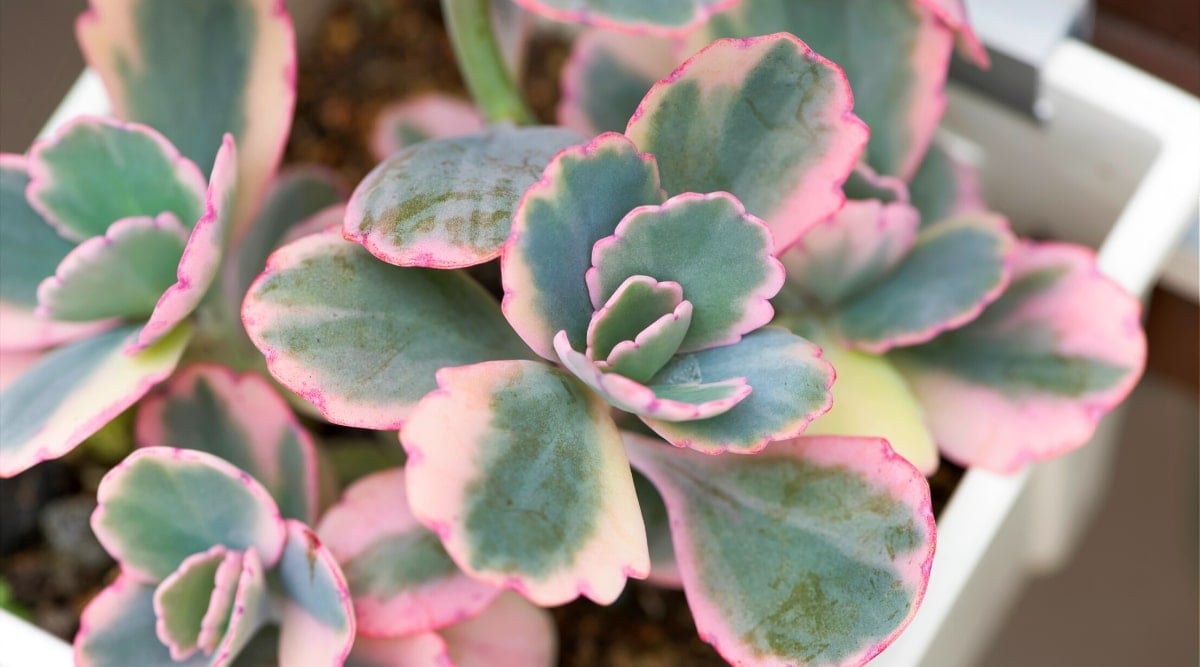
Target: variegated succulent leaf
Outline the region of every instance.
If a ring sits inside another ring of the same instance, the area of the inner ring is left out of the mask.
[[[791,283],[774,305],[787,320],[808,319],[837,343],[875,354],[897,347],[918,344],[971,321],[1003,291],[1009,280],[1011,255],[1016,241],[1003,218],[986,212],[965,214],[919,230],[916,212],[903,202],[883,205],[879,200],[851,201],[837,217],[816,227],[783,258]]]
[[[175,282],[169,285],[158,300],[149,318],[139,335],[135,349],[142,349],[154,343],[194,312],[210,291],[226,258],[234,219],[238,180],[237,150],[232,135],[226,134],[223,139],[212,169],[205,194],[203,213],[193,227],[176,270]]]
[[[173,283],[188,237],[188,231],[172,213],[166,212],[154,217],[133,217],[117,220],[101,235],[89,238],[72,249],[57,267],[53,275],[42,281],[38,288],[38,307],[34,314],[53,320],[68,322],[94,322],[112,319],[143,321],[150,317],[163,294]]]
[[[742,346],[744,339],[774,316],[769,301],[783,284],[783,266],[775,259],[771,232],[729,193],[681,194],[662,203],[654,160],[639,153],[626,137],[610,133],[558,155],[523,199],[502,258],[505,317],[537,352],[559,362],[612,405],[658,424],[697,422],[672,441],[706,451],[754,451],[771,440],[796,436],[811,417],[827,408],[830,371],[804,341],[780,331]],[[756,387],[737,366],[748,362],[763,385]],[[755,407],[738,411],[737,417],[716,420],[749,399]],[[776,413],[756,423],[764,410]]]
[[[26,193],[30,205],[66,238],[82,241],[104,234],[115,221],[130,217],[153,217],[167,212],[190,229],[204,212],[205,178],[192,161],[185,157],[163,136],[149,126],[98,117],[81,117],[70,122],[49,139],[35,143],[30,150],[28,164],[30,180]]]
[[[191,327],[184,322],[156,343],[138,353],[127,350],[137,340],[138,326],[129,326],[110,330],[62,347],[43,356],[0,394],[0,476],[12,476],[42,461],[63,456],[137,401],[173,371],[192,335]]]
[[[203,452],[165,447],[149,447],[136,450],[104,477],[97,491],[98,505],[90,521],[100,543],[121,565],[123,574],[145,583],[159,583],[178,568],[187,558],[219,544],[231,550],[244,551],[254,548],[268,569],[279,560],[285,536],[284,521],[268,491],[246,472],[213,455]]]
[[[496,359],[520,359],[530,354],[506,323],[495,300],[465,273],[412,267],[397,267],[378,261],[359,245],[345,241],[336,230],[303,237],[274,252],[243,303],[242,319],[253,343],[266,355],[268,367],[278,381],[317,407],[326,418],[339,424],[384,430],[397,430],[419,400],[436,386],[434,374],[440,368]]]
[[[1012,281],[1002,295],[966,326],[944,333],[923,345],[895,350],[888,357],[897,364],[924,410],[929,427],[945,455],[958,463],[1011,473],[1030,463],[1070,451],[1088,442],[1100,418],[1128,395],[1145,366],[1146,345],[1138,300],[1099,273],[1093,252],[1077,245],[1024,241],[1013,252]]]
[[[577,23],[628,32],[666,36],[682,36],[714,14],[737,4],[740,0],[667,0],[649,3],[635,0],[514,0],[521,6],[530,11],[553,20]]]
[[[401,432],[401,441],[410,457],[406,469],[409,502],[416,518],[440,537],[447,553],[464,572],[486,583],[515,589],[540,606],[562,604],[582,594],[605,605],[618,597],[627,577],[644,578],[650,569],[645,535],[623,446],[606,404],[571,375],[536,362],[498,361],[440,370],[437,390],[423,399]]]
[[[545,166],[559,151],[585,139],[573,131],[555,127],[516,128],[500,126],[471,135],[423,141],[389,156],[360,183],[350,200],[346,214],[344,232],[346,238],[360,243],[375,256],[389,264],[444,269],[471,266],[497,258],[509,233],[513,213],[523,192],[536,181]]]
[[[930,5],[952,4],[959,0],[850,0],[843,2],[827,0],[743,0],[735,9],[717,16],[690,37],[689,43],[694,49],[718,37],[748,38],[784,30],[794,34],[814,50],[842,67],[853,91],[855,112],[872,129],[864,157],[879,172],[910,179],[929,145],[945,107],[944,88],[956,31]]]
[[[733,664],[823,665],[864,663],[888,646],[914,615],[926,588],[934,547],[934,526],[928,488],[918,470],[893,453],[885,441],[865,438],[806,437],[775,444],[755,457],[712,457],[672,447],[657,440],[626,434],[627,447],[634,465],[656,485],[666,503],[680,576],[700,635]]]
[[[765,220],[773,235],[776,253],[784,251],[810,227],[835,212],[844,202],[840,187],[852,171],[867,140],[867,126],[853,113],[853,96],[842,70],[793,36],[781,33],[758,37],[719,40],[702,49],[649,91],[629,121],[625,132],[640,149],[654,155],[661,169],[663,186],[669,194],[719,192],[733,193],[751,214]]]
[[[409,508],[404,468],[394,468],[365,477],[346,490],[340,502],[325,514],[318,528],[318,534],[345,574],[353,601],[359,637],[398,638],[441,629],[478,614],[493,601],[502,589],[473,579],[461,572],[446,552],[437,534],[418,522]]]
[[[89,9],[77,18],[76,33],[88,64],[101,76],[117,117],[155,127],[206,173],[214,167],[224,134],[231,134],[239,146],[237,199],[232,212],[232,236],[239,239],[252,221],[265,190],[280,161],[290,126],[295,97],[296,57],[292,21],[283,0],[225,0],[160,3],[153,0],[90,0]]]
[[[355,637],[356,621],[347,582],[333,555],[322,543],[315,533],[302,523],[288,518],[285,522],[286,540],[275,572],[283,594],[280,623],[279,658],[281,665],[304,664],[308,663],[337,665],[343,663],[349,654]]]
[[[141,402],[135,429],[137,444],[143,447],[170,445],[214,454],[249,473],[270,492],[284,517],[315,523],[319,507],[319,474],[316,448],[310,435],[299,423],[284,400],[266,380],[255,374],[240,375],[221,366],[203,364],[186,367]]]
[[[666,197],[660,186],[657,165],[652,156],[641,154],[625,136],[608,132],[581,146],[565,149],[547,165],[540,179],[526,191],[514,216],[512,228],[502,252],[503,312],[510,325],[537,354],[549,360],[557,360],[553,341],[558,332],[566,331],[573,349],[585,349],[586,335],[595,309],[584,277],[592,264],[593,246],[601,239],[611,236],[624,216],[639,206],[663,203]]]

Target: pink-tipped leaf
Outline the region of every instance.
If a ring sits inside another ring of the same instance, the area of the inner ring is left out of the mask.
[[[701,638],[712,645],[733,665],[862,665],[889,645],[914,616],[926,588],[934,550],[934,525],[928,487],[921,474],[878,439],[817,437],[778,443],[754,457],[711,457],[672,448],[657,441],[627,434],[626,441],[633,463],[654,482],[665,500],[684,589]]]
[[[892,271],[838,304],[832,318],[837,334],[846,345],[876,354],[895,348],[922,343],[971,321],[1002,293],[1009,281],[1015,239],[1003,218],[989,213],[974,213],[947,220],[921,230],[911,250]]]
[[[644,151],[654,154],[661,168],[663,184],[668,194],[730,192],[755,216],[764,220],[774,235],[776,253],[788,247],[812,225],[834,213],[844,200],[840,187],[854,167],[867,140],[867,128],[852,111],[853,97],[843,71],[790,34],[777,34],[740,40],[726,39],[710,44],[651,89],[629,122],[625,133]]]
[[[279,660],[281,665],[340,665],[347,659],[354,641],[356,626],[350,593],[344,577],[333,556],[312,531],[302,523],[290,519],[286,521],[287,540],[276,572],[284,595],[279,642]]]
[[[10,477],[42,461],[63,456],[133,404],[173,371],[191,336],[191,329],[185,323],[152,347],[135,354],[128,354],[124,351],[137,335],[137,327],[127,327],[104,332],[48,353],[30,367],[0,395],[0,477]]]
[[[588,359],[586,355],[571,348],[565,330],[555,337],[556,350],[563,366],[613,406],[642,417],[671,422],[708,419],[728,412],[750,395],[753,390],[744,377],[724,378],[705,383],[691,378],[649,385],[613,372]]]
[[[347,489],[341,501],[325,514],[318,529],[319,536],[340,564],[352,594],[359,637],[404,637],[443,628],[476,615],[489,605],[499,592],[498,588],[475,580],[462,573],[446,553],[437,535],[420,524],[409,509],[404,469],[394,468],[365,477]]]
[[[809,422],[829,409],[831,400],[829,391],[834,379],[834,369],[821,357],[819,347],[778,327],[764,327],[744,337],[738,343],[677,356],[653,378],[651,386],[683,386],[726,382],[737,377],[753,391],[727,411],[711,417],[686,421],[669,421],[643,414],[643,421],[672,444],[711,454],[727,452],[755,453],[771,441],[792,438],[802,433]]]
[[[142,349],[158,340],[195,310],[208,292],[222,264],[232,225],[237,184],[237,152],[231,135],[226,135],[213,167],[205,197],[204,212],[193,228],[176,270],[176,281],[168,287],[158,300],[148,321],[140,333],[135,349]]]
[[[28,165],[30,180],[26,193],[29,203],[65,237],[80,241],[104,234],[112,223],[122,218],[154,216],[167,212],[190,227],[203,212],[205,182],[202,174],[193,162],[180,154],[169,141],[149,126],[97,117],[81,117],[69,123],[49,139],[37,143],[30,149]]]
[[[388,157],[362,181],[351,196],[346,213],[344,237],[361,244],[377,258],[394,265],[445,269],[472,266],[497,258],[509,234],[513,213],[524,191],[538,179],[547,163],[563,148],[584,141],[575,131],[554,127],[495,127],[470,135],[421,142]]]
[[[733,10],[717,16],[689,38],[688,45],[695,49],[719,37],[749,38],[785,30],[799,37],[818,53],[842,67],[853,91],[855,112],[870,128],[870,140],[864,157],[871,166],[882,173],[910,178],[931,140],[945,107],[944,89],[954,38],[953,31],[919,0],[847,0],[836,2],[798,2],[791,0],[745,0]]]
[[[1007,290],[971,324],[938,337],[923,346],[898,351],[893,355],[923,406],[933,435],[945,455],[958,463],[1011,473],[1029,463],[1069,452],[1087,442],[1101,417],[1126,397],[1139,378],[1145,365],[1146,339],[1140,324],[1140,302],[1098,272],[1092,251],[1070,244],[1023,242],[1014,254],[1013,279]]]
[[[275,252],[243,302],[242,320],[253,343],[265,354],[269,369],[278,381],[317,407],[327,419],[340,424],[382,430],[397,430],[419,400],[437,385],[433,374],[440,368],[499,358],[518,359],[529,354],[504,320],[493,298],[468,276],[460,272],[395,267],[379,261],[357,245],[343,240],[335,231],[303,237]]]
[[[267,567],[274,565],[283,547],[284,527],[278,509],[267,491],[247,473],[212,455],[202,452],[164,447],[137,449],[104,477],[97,491],[98,505],[90,522],[102,546],[120,562],[124,573],[140,581],[157,582],[171,574],[188,557],[219,544],[233,550],[256,549]]]
[[[874,199],[863,201],[851,200],[833,217],[816,225],[796,244],[781,257],[787,272],[788,285],[785,289],[796,293],[809,307],[825,309],[836,308],[839,303],[872,286],[889,273],[907,256],[916,242],[919,218],[915,209],[901,202],[889,204]]]
[[[611,236],[598,240],[592,250],[592,267],[585,276],[594,309],[600,309],[629,277],[641,275],[678,283],[694,311],[680,350],[685,353],[737,342],[742,336],[768,323],[775,314],[769,302],[784,283],[784,267],[774,258],[771,233],[761,221],[746,212],[739,201],[727,193],[719,192],[705,195],[690,193],[679,195],[658,206],[644,206],[630,212],[618,225]]]
[[[201,650],[200,640],[203,622],[210,613],[222,614],[221,610],[212,610],[213,602],[225,608],[226,621],[232,596],[228,598],[217,589],[218,580],[232,567],[241,573],[242,553],[230,551],[223,545],[217,545],[205,551],[195,554],[185,559],[176,570],[164,579],[154,591],[153,608],[157,619],[156,633],[160,641],[167,646],[173,659],[179,661],[185,660]],[[206,653],[210,653],[213,647],[209,646]]]
[[[138,320],[149,316],[165,290],[171,285],[187,239],[187,229],[169,212],[155,217],[134,217],[115,221],[103,235],[93,237],[79,244],[59,264],[54,275],[45,279],[38,288],[38,316],[65,322],[94,322],[115,318]]]
[[[644,531],[627,460],[607,405],[569,375],[536,362],[504,361],[444,369],[438,373],[439,389],[425,398],[400,434],[409,458],[407,473],[409,502],[416,518],[439,535],[448,553],[467,574],[486,582],[514,589],[539,605],[557,605],[582,595],[607,605],[621,592],[627,577],[644,578],[650,569]]]

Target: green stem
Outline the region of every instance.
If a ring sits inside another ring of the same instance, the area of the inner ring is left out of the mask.
[[[528,108],[505,68],[491,24],[488,0],[441,0],[443,15],[459,66],[471,95],[489,122],[512,122],[518,124],[530,124],[534,122],[533,114]]]

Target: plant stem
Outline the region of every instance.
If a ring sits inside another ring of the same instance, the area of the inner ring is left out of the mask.
[[[459,67],[473,98],[489,122],[512,122],[518,124],[531,124],[535,119],[506,71],[492,28],[488,0],[441,0],[442,11]]]

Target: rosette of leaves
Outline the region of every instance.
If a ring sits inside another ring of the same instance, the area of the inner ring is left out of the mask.
[[[811,343],[782,328],[764,327],[783,277],[775,255],[843,205],[840,186],[852,170],[867,138],[840,70],[788,35],[723,41],[707,48],[648,93],[624,136],[608,133],[589,142],[558,129],[497,127],[463,136],[422,141],[395,152],[358,186],[348,206],[344,228],[301,238],[273,254],[244,301],[243,321],[276,378],[339,424],[399,431],[409,463],[386,487],[406,497],[414,520],[386,529],[395,535],[347,546],[344,558],[361,618],[386,633],[425,631],[445,615],[475,612],[496,589],[512,589],[538,605],[558,605],[582,595],[604,604],[616,599],[628,577],[644,577],[659,564],[676,568],[703,637],[734,663],[860,663],[881,651],[910,619],[925,589],[934,536],[927,486],[918,472],[878,439],[796,438],[810,419],[827,409],[832,372]],[[447,577],[461,587],[449,609],[425,603],[428,618],[398,629],[395,612],[419,600],[420,583]],[[459,269],[500,257],[504,307]],[[405,564],[407,587],[384,569],[381,553],[419,540],[428,559]],[[682,447],[619,430],[637,419]],[[688,450],[733,451],[754,456],[710,456]],[[655,528],[653,565],[646,522]],[[644,474],[637,490],[630,462]]]
[[[86,606],[74,644],[77,666],[230,665],[264,627],[278,625],[278,664],[343,664],[354,640],[355,621],[344,577],[330,553],[303,522],[284,518],[269,492],[253,477],[216,456],[191,450],[152,447],[137,450],[102,479],[91,526],[101,543],[120,564],[120,576]]]
[[[1100,418],[1125,398],[1141,375],[1147,350],[1137,299],[1100,274],[1093,251],[1072,244],[1015,240],[1003,219],[983,209],[971,183],[940,148],[928,155],[914,183],[920,194],[920,210],[909,202],[904,183],[863,173],[846,185],[850,200],[836,217],[812,229],[783,258],[790,282],[776,302],[779,321],[820,341],[838,371],[834,410],[813,423],[812,432],[871,434],[887,437],[895,447],[928,474],[936,468],[938,451],[959,464],[1012,473],[1029,463],[1061,455],[1088,442]]]
[[[241,331],[234,307],[267,255],[289,227],[340,198],[339,188],[323,171],[295,170],[272,180],[290,124],[295,56],[290,20],[280,3],[264,0],[168,3],[95,1],[79,20],[79,39],[90,64],[100,75],[119,119],[77,118],[23,155],[0,156],[0,303],[5,325],[0,333],[0,362],[13,371],[0,402],[0,475],[11,476],[43,460],[64,455],[170,375],[183,354],[246,368],[260,363]]]

